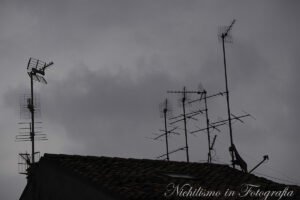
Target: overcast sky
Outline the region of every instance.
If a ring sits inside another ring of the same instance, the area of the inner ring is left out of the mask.
[[[29,91],[29,78],[26,72],[26,66],[29,58],[34,57],[47,62],[54,61],[54,66],[46,72],[47,85],[35,84],[35,89],[39,93],[42,111],[43,133],[47,134],[49,141],[37,143],[37,149],[43,153],[53,153],[144,158],[153,159],[165,151],[164,142],[147,139],[164,126],[159,114],[158,106],[167,96],[172,102],[174,115],[180,114],[177,95],[167,95],[166,90],[178,90],[185,86],[189,89],[196,89],[200,82],[210,95],[224,90],[224,72],[222,62],[222,49],[217,37],[219,26],[229,25],[233,18],[237,20],[232,31],[233,43],[227,45],[228,70],[231,107],[233,114],[243,114],[243,110],[253,115],[256,119],[248,118],[244,120],[246,124],[234,123],[233,129],[234,141],[241,155],[248,164],[250,169],[262,160],[262,155],[269,154],[270,160],[255,171],[264,175],[279,178],[278,182],[300,184],[299,136],[298,127],[300,116],[299,101],[300,43],[298,38],[300,31],[300,2],[295,0],[245,1],[236,0],[218,1],[190,0],[186,1],[168,0],[156,0],[44,1],[9,1],[1,0],[0,7],[0,106],[1,112],[0,119],[0,199],[18,199],[27,181],[24,176],[18,175],[17,156],[20,152],[30,151],[30,145],[25,143],[15,143],[14,138],[19,132],[20,113],[19,108],[19,96]],[[202,162],[206,159],[207,143],[205,132],[189,136],[191,162]],[[228,127],[223,127],[217,135],[215,163],[230,163]],[[211,121],[226,118],[226,102],[224,96],[208,101]],[[170,137],[170,148],[175,149],[184,145],[184,135]],[[190,131],[204,126],[200,115],[199,122],[187,122]],[[184,151],[170,156],[174,160],[185,160]]]

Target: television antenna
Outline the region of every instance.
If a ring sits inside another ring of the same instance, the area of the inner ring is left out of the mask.
[[[211,95],[208,96],[207,93],[208,92],[204,89],[202,89],[202,92],[198,94],[200,94],[200,98],[193,100],[192,100],[187,103],[191,104],[196,102],[200,102],[204,101],[204,106],[205,106],[203,111],[205,112],[206,124],[206,128],[200,130],[202,131],[206,130],[207,134],[208,144],[208,155],[207,162],[210,163],[212,162],[212,156],[211,152],[213,149],[214,144],[211,143],[210,133],[210,129],[212,128],[218,130],[216,127],[211,125],[210,122],[208,114],[208,106],[207,99],[208,99],[219,96],[224,96],[222,95],[226,93],[225,92],[221,92]],[[192,131],[192,134],[197,132],[199,131]],[[215,136],[214,140],[214,142],[216,138]]]
[[[231,39],[230,32],[236,20],[234,19],[229,26],[224,29],[224,31],[222,31],[220,35],[219,35],[222,41],[223,59],[224,66],[225,82],[226,95],[227,109],[228,120],[230,139],[230,149],[233,149],[234,142],[233,141],[232,129],[231,114],[230,108],[229,91],[228,87],[227,68],[226,61],[225,46],[225,42],[229,42],[228,41],[227,39]],[[234,163],[235,158],[233,150],[230,150],[231,157],[232,163],[233,168],[235,168],[235,161]]]
[[[27,124],[30,126],[28,127],[22,127],[30,131],[25,133],[17,136],[16,139],[18,141],[31,141],[31,156],[27,156],[27,154],[22,155],[20,154],[21,158],[26,161],[24,162],[30,165],[34,165],[35,163],[35,154],[39,152],[35,152],[35,140],[47,140],[45,134],[40,134],[38,133],[40,132],[35,130],[35,124],[38,122],[35,122],[35,116],[37,107],[35,102],[34,93],[34,88],[33,81],[42,82],[40,83],[47,84],[47,82],[44,77],[46,68],[47,69],[54,64],[51,62],[47,63],[45,62],[34,58],[30,58],[27,65],[27,72],[30,78],[30,90],[31,88],[30,97],[25,97],[27,104],[27,108],[31,115],[31,122],[19,123],[22,124]],[[30,163],[28,163],[28,158],[31,158]]]
[[[172,107],[168,99],[166,99],[159,105],[160,117],[163,118],[164,118],[164,129],[159,129],[160,132],[163,132],[161,133],[154,133],[156,136],[154,138],[150,138],[148,139],[158,140],[164,137],[165,137],[166,151],[166,153],[162,155],[157,157],[157,159],[161,158],[166,157],[165,160],[169,161],[170,159],[169,155],[175,151],[169,152],[169,135],[173,134],[175,135],[179,135],[181,134],[175,131],[178,127],[173,127],[170,129],[168,129],[168,124],[167,120],[172,116]]]
[[[167,91],[167,93],[176,94],[180,94],[183,96],[180,98],[180,102],[182,106],[183,112],[182,114],[177,117],[182,117],[182,119],[180,119],[174,122],[171,122],[171,124],[181,121],[185,122],[184,123],[185,142],[185,146],[184,148],[186,151],[186,159],[188,163],[189,161],[189,150],[188,145],[187,126],[187,119],[193,119],[193,117],[203,112],[202,111],[202,110],[190,113],[186,113],[186,102],[189,101],[187,95],[188,94],[202,94],[203,92],[203,90],[193,90],[191,91],[187,90],[185,86],[184,85],[183,90],[171,90]],[[182,151],[182,148],[181,149]]]
[[[220,37],[222,42],[223,60],[224,68],[226,96],[228,121],[229,129],[230,141],[230,145],[229,149],[231,156],[231,160],[233,168],[235,168],[235,165],[239,165],[241,167],[242,171],[247,172],[247,163],[242,159],[237,150],[234,144],[233,138],[232,123],[232,119],[235,119],[243,123],[243,121],[238,117],[232,114],[230,110],[230,104],[229,95],[228,82],[227,69],[226,56],[225,43],[232,42],[230,32],[232,30],[234,23],[235,25],[236,20],[234,19],[229,26],[225,27],[223,27],[223,29],[219,35],[219,39]]]

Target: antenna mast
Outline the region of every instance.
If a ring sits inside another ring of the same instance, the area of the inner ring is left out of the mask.
[[[165,132],[166,147],[166,151],[167,161],[169,161],[169,156],[168,141],[168,135],[167,120],[168,105],[168,101],[166,98],[165,102],[165,106],[163,110],[164,116]]]
[[[168,99],[164,99],[166,100],[161,104],[160,108],[160,112],[163,114],[164,122],[164,128],[163,132],[164,131],[166,146],[166,160],[169,161],[169,153],[168,138],[168,134],[172,132],[175,129],[173,129],[169,131],[168,132],[168,128],[167,117],[171,115],[171,110],[170,101],[169,103]]]
[[[225,42],[228,37],[230,37],[229,34],[229,33],[233,26],[236,20],[234,19],[230,25],[230,26],[227,27],[224,32],[221,33],[222,44],[223,56],[224,67],[225,79],[226,98],[227,102],[227,109],[229,126],[230,140],[230,147],[233,147],[234,143],[233,141],[232,130],[231,114],[230,107],[229,94],[228,85],[227,70],[226,61],[225,46]],[[234,159],[235,161],[234,154],[234,153],[231,149],[230,154],[231,152],[231,156],[233,168],[235,168],[235,164]]]

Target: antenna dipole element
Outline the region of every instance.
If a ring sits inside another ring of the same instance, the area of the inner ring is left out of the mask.
[[[227,108],[228,118],[229,126],[230,140],[230,144],[232,148],[233,146],[233,138],[232,131],[231,114],[230,108],[229,93],[228,86],[227,69],[226,62],[225,45],[225,39],[228,35],[229,32],[232,28],[235,22],[235,20],[233,20],[229,27],[221,34],[222,41],[223,59],[224,64],[225,82],[226,96],[227,104]],[[230,151],[231,155],[232,163],[234,169],[235,167],[234,158],[234,154],[233,151]]]
[[[230,25],[231,26],[228,26],[226,30],[222,33],[222,37],[224,37],[224,38],[228,36],[228,34],[232,28],[236,20],[234,19]]]

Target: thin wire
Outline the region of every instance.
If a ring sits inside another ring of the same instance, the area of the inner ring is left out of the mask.
[[[259,175],[260,175],[270,178],[277,180],[278,180],[291,183],[293,184],[300,185],[299,183],[291,181],[292,180],[283,179],[271,176],[256,172],[253,173]]]
[[[286,178],[291,180],[296,183],[300,185],[298,181],[300,180],[297,180],[288,176],[281,171],[279,171],[279,170],[269,166],[264,166],[267,168],[271,169],[271,170],[280,174]]]

